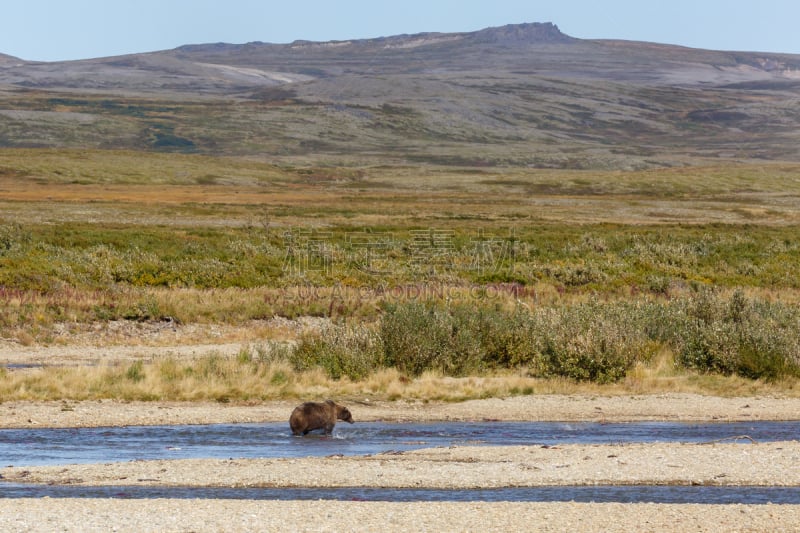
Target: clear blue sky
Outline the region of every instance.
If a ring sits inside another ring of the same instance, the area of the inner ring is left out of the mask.
[[[578,38],[613,38],[641,40],[712,49],[784,52],[800,54],[800,0],[493,0],[487,1],[423,0],[281,1],[261,0],[0,0],[0,52],[29,60],[46,61],[89,58],[168,49],[185,44],[216,42],[242,43],[253,41],[284,43],[299,39],[320,41],[364,38],[429,31],[453,32],[478,30],[484,27],[526,22],[555,22],[563,32]]]

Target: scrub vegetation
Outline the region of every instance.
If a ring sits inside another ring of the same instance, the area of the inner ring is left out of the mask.
[[[712,388],[738,390],[747,382],[794,390],[800,367],[800,314],[799,165],[765,163],[622,172],[389,166],[369,167],[280,166],[239,158],[97,150],[4,149],[0,155],[0,338],[27,346],[64,343],[63,330],[85,331],[113,321],[248,325],[251,321],[319,317],[324,325],[290,335],[287,344],[268,337],[245,347],[237,357],[216,356],[190,360],[163,358],[97,366],[1,370],[2,399],[102,398],[243,401],[300,396],[311,390],[383,396],[453,399],[599,386],[615,390]],[[460,377],[463,391],[441,384]]]

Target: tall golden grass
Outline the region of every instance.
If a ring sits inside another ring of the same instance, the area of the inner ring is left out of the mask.
[[[237,357],[211,355],[192,360],[170,358],[88,367],[53,367],[13,370],[0,369],[0,400],[5,401],[33,401],[114,399],[132,401],[186,401],[249,402],[329,396],[349,399],[451,401],[536,394],[592,394],[615,395],[678,392],[731,396],[773,395],[800,396],[800,381],[794,378],[768,382],[737,377],[696,373],[677,369],[670,353],[665,351],[649,362],[640,364],[622,381],[603,385],[560,378],[542,379],[529,377],[518,371],[498,371],[479,376],[457,378],[444,376],[435,372],[426,372],[416,378],[409,378],[393,368],[381,369],[360,380],[332,379],[319,368],[298,372],[280,358],[267,362],[258,360],[249,349],[244,349]]]

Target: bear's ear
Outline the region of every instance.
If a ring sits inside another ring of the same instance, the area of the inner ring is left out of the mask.
[[[325,403],[330,405],[333,406],[335,405],[335,402],[333,400],[327,399]]]

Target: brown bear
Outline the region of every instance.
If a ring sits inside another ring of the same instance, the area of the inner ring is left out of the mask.
[[[305,435],[311,431],[318,429],[324,428],[325,434],[330,435],[335,425],[337,419],[345,421],[349,423],[354,423],[350,411],[345,407],[336,403],[330,399],[322,403],[314,402],[306,402],[296,407],[291,414],[289,421],[290,427],[294,435]]]

